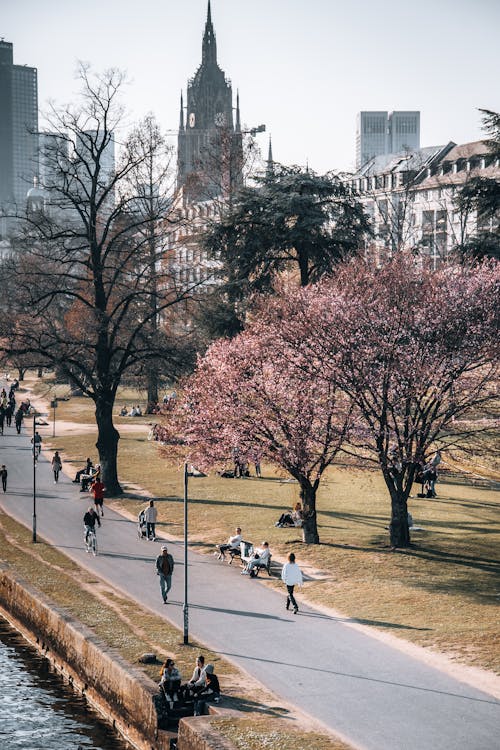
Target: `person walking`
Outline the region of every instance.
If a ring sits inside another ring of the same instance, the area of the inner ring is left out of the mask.
[[[293,612],[295,615],[298,611],[298,606],[294,596],[294,587],[297,585],[302,586],[303,582],[303,578],[301,570],[295,561],[295,555],[293,552],[288,554],[288,562],[283,566],[281,575],[282,581],[286,584],[287,592],[286,609],[289,610],[291,603],[293,606]]]
[[[54,476],[54,483],[58,483],[59,474],[62,468],[62,461],[57,450],[52,459],[52,468]]]
[[[168,554],[168,547],[164,544],[161,548],[161,555],[158,556],[156,560],[156,571],[160,578],[160,586],[162,598],[164,603],[167,604],[168,594],[171,588],[171,581],[174,568],[174,561],[172,555]]]
[[[103,516],[103,506],[105,487],[101,480],[100,476],[91,484],[91,489],[94,499],[95,508],[97,514],[100,510],[100,515]]]
[[[5,493],[7,488],[7,479],[8,473],[5,465],[1,466],[0,474],[2,485],[3,492]]]
[[[154,501],[150,499],[148,508],[144,512],[144,520],[146,523],[146,534],[149,541],[155,541],[156,538],[155,533],[155,525],[157,521],[157,510],[154,505]]]
[[[24,411],[20,408],[16,411],[15,418],[15,423],[17,434],[21,434],[21,429],[24,416]]]

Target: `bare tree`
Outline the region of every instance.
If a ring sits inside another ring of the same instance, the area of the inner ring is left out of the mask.
[[[94,401],[98,435],[96,444],[106,486],[111,495],[121,493],[117,472],[118,433],[113,423],[113,410],[117,389],[125,373],[133,371],[151,361],[160,362],[164,375],[172,377],[186,362],[185,342],[157,325],[166,312],[188,296],[191,289],[172,284],[157,233],[165,208],[161,200],[153,199],[159,177],[152,165],[161,141],[152,122],[125,142],[114,167],[110,151],[124,119],[119,94],[124,82],[122,73],[112,70],[95,77],[83,66],[79,75],[82,86],[81,103],[60,108],[53,106],[49,116],[52,133],[44,153],[46,198],[43,205],[30,206],[23,237],[18,237],[13,320],[9,321],[10,341],[2,346],[12,355],[35,354],[57,368]],[[139,190],[140,176],[144,170],[150,177],[149,186]]]

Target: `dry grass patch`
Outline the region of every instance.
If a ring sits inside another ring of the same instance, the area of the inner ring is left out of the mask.
[[[347,750],[348,746],[340,741],[325,735],[314,732],[292,731],[284,731],[282,722],[262,718],[257,715],[240,720],[225,718],[214,719],[210,725],[232,742],[238,750],[263,750],[267,748],[271,750],[302,750],[309,748],[316,750]]]

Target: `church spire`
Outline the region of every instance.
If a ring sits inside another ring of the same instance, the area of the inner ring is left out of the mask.
[[[236,108],[236,117],[235,132],[241,132],[240,111],[239,96],[239,92],[237,89]]]
[[[183,94],[181,89],[180,104],[180,115],[179,126],[179,130],[182,131],[184,130],[184,115],[183,98]]]
[[[202,48],[202,64],[211,63],[216,63],[217,61],[216,40],[211,17],[211,7],[210,0],[208,0],[207,17]]]
[[[274,177],[274,163],[273,159],[272,146],[271,137],[269,137],[269,142],[268,155],[266,169],[266,178],[270,178]]]

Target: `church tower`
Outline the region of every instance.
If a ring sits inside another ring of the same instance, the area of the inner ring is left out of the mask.
[[[227,196],[242,183],[242,138],[239,107],[239,95],[237,95],[236,117],[233,119],[233,107],[232,86],[217,62],[216,38],[211,17],[211,6],[208,0],[207,16],[202,45],[202,61],[193,78],[188,81],[185,117],[182,92],[178,139],[177,188],[183,188],[185,199],[189,202],[209,200],[218,196]]]

